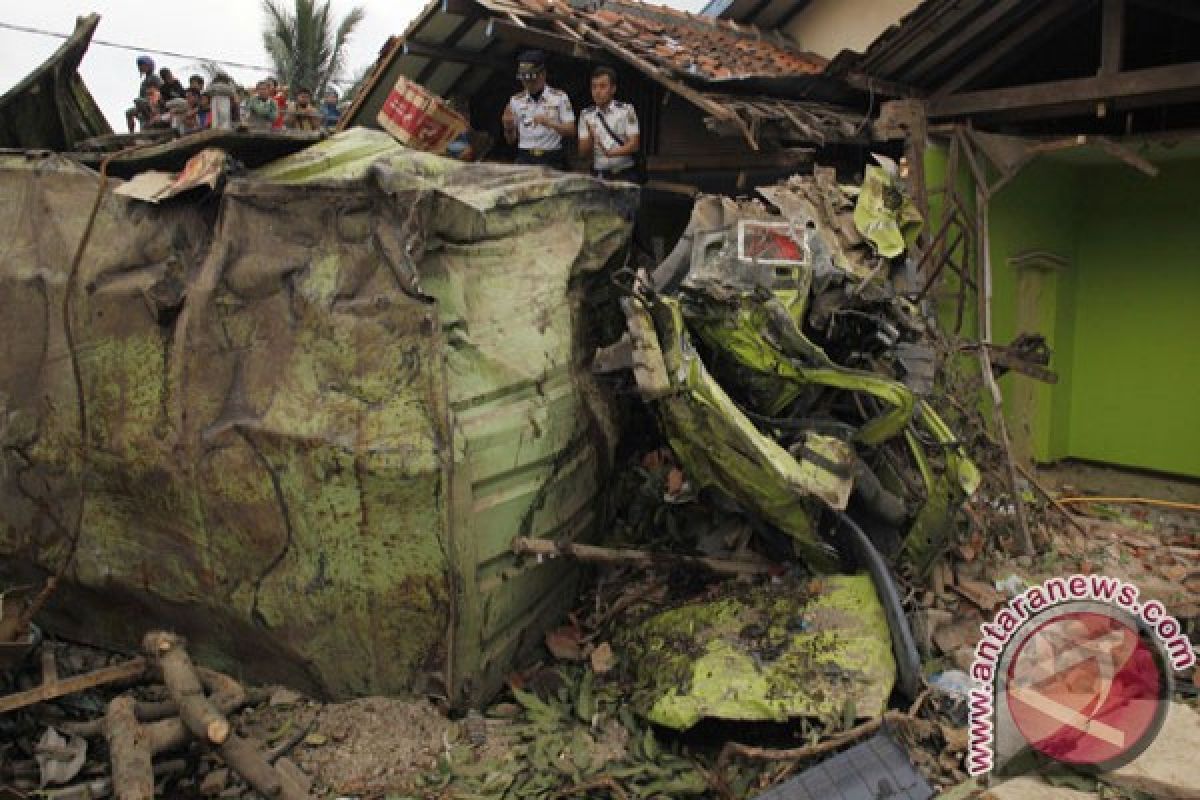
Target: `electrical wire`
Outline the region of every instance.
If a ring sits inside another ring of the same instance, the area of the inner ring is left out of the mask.
[[[1200,504],[1172,501],[1150,498],[1128,497],[1079,496],[1056,498],[1058,503],[1065,504],[1096,503],[1131,504],[1138,504],[1200,512]]]
[[[225,66],[271,73],[275,71],[273,67],[245,63],[205,56],[193,55],[96,39],[92,39],[90,44],[142,54],[150,54],[188,60],[195,63],[209,62]],[[0,21],[0,28],[24,33],[51,37],[67,40],[72,35]],[[330,79],[336,83],[342,83],[349,79],[337,77]]]
[[[146,47],[129,45],[96,39],[92,39],[91,44],[138,53],[151,54],[191,60],[197,62],[211,62],[226,66],[269,72],[272,68],[259,65],[249,64],[203,56],[191,55]],[[66,34],[4,22],[0,22],[0,28],[26,33],[64,39],[70,38],[71,34]]]

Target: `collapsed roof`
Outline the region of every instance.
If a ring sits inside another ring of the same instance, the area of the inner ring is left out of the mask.
[[[716,133],[741,135],[755,148],[759,147],[758,127],[767,119],[791,127],[793,136],[815,143],[853,139],[863,131],[860,118],[851,111],[813,100],[834,101],[849,96],[845,87],[821,79],[826,60],[802,50],[780,33],[641,3],[610,0],[587,6],[572,5],[560,0],[436,0],[426,7],[402,35],[390,40],[343,125],[371,125],[398,76],[403,76],[440,95],[475,95],[497,74],[510,75],[518,51],[535,47],[563,57],[595,63],[625,65],[701,110]]]
[[[113,132],[77,71],[100,19],[96,13],[77,19],[75,31],[53,55],[0,98],[0,148],[37,148],[61,151],[73,149],[78,142]]]

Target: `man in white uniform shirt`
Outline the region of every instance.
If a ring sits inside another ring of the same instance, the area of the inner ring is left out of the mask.
[[[636,113],[632,105],[615,100],[617,82],[615,70],[601,65],[592,72],[591,93],[595,104],[581,112],[578,133],[580,155],[593,157],[593,175],[604,179],[641,182],[645,179],[637,168],[640,143],[640,130]]]
[[[517,76],[524,88],[510,99],[502,115],[505,137],[508,142],[518,146],[517,164],[549,166],[566,170],[564,140],[575,135],[575,115],[568,96],[563,92],[546,85],[545,53],[533,49],[519,55]]]

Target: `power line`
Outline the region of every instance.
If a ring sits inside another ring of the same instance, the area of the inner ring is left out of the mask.
[[[143,54],[151,54],[189,60],[196,63],[205,62],[211,62],[221,65],[270,73],[274,68],[257,65],[249,64],[203,56],[191,55],[145,47],[123,44],[96,39],[92,39],[91,44]],[[71,35],[37,28],[23,26],[4,22],[0,22],[0,28],[26,33],[47,36],[67,40]],[[342,78],[334,78],[334,82],[341,82]]]

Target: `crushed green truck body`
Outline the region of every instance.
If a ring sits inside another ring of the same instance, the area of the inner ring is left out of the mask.
[[[588,372],[586,284],[626,242],[634,191],[548,170],[466,165],[404,149],[384,134],[356,129],[258,170],[228,179],[222,190],[152,205],[107,193],[99,207],[68,308],[83,393],[78,403],[62,311],[69,266],[84,233],[100,176],[61,155],[0,155],[0,192],[16,201],[0,226],[0,342],[0,581],[26,582],[64,569],[65,582],[46,618],[61,633],[108,646],[133,645],[150,625],[187,634],[199,659],[252,679],[280,681],[331,697],[418,690],[472,703],[496,691],[517,655],[540,644],[542,631],[574,601],[573,569],[558,562],[519,564],[508,548],[515,535],[590,537],[617,433],[613,409]],[[82,496],[82,524],[76,541],[72,529]],[[88,439],[80,441],[80,408],[86,416]]]
[[[719,598],[685,604],[654,615],[629,629],[618,643],[622,651],[637,654],[632,660],[633,688],[630,700],[636,710],[652,722],[674,729],[688,729],[705,717],[730,720],[783,722],[794,717],[808,717],[841,726],[846,719],[873,718],[884,712],[894,684],[896,670],[888,634],[888,623],[868,575],[837,575],[808,582],[791,579],[753,586],[728,582]]]
[[[846,511],[891,530],[897,545],[878,542],[890,558],[901,558],[923,574],[944,549],[955,511],[979,486],[980,474],[950,429],[929,404],[936,341],[924,318],[888,281],[889,258],[899,255],[921,221],[884,169],[873,168],[856,198],[818,175],[799,177],[761,192],[775,208],[718,197],[700,197],[683,237],[654,273],[638,276],[623,303],[628,325],[623,340],[597,353],[604,372],[630,364],[640,394],[649,404],[692,482],[724,495],[793,539],[797,554],[811,569],[825,573],[838,567],[831,545],[822,533],[822,511]],[[614,354],[624,347],[634,355],[624,362]]]

